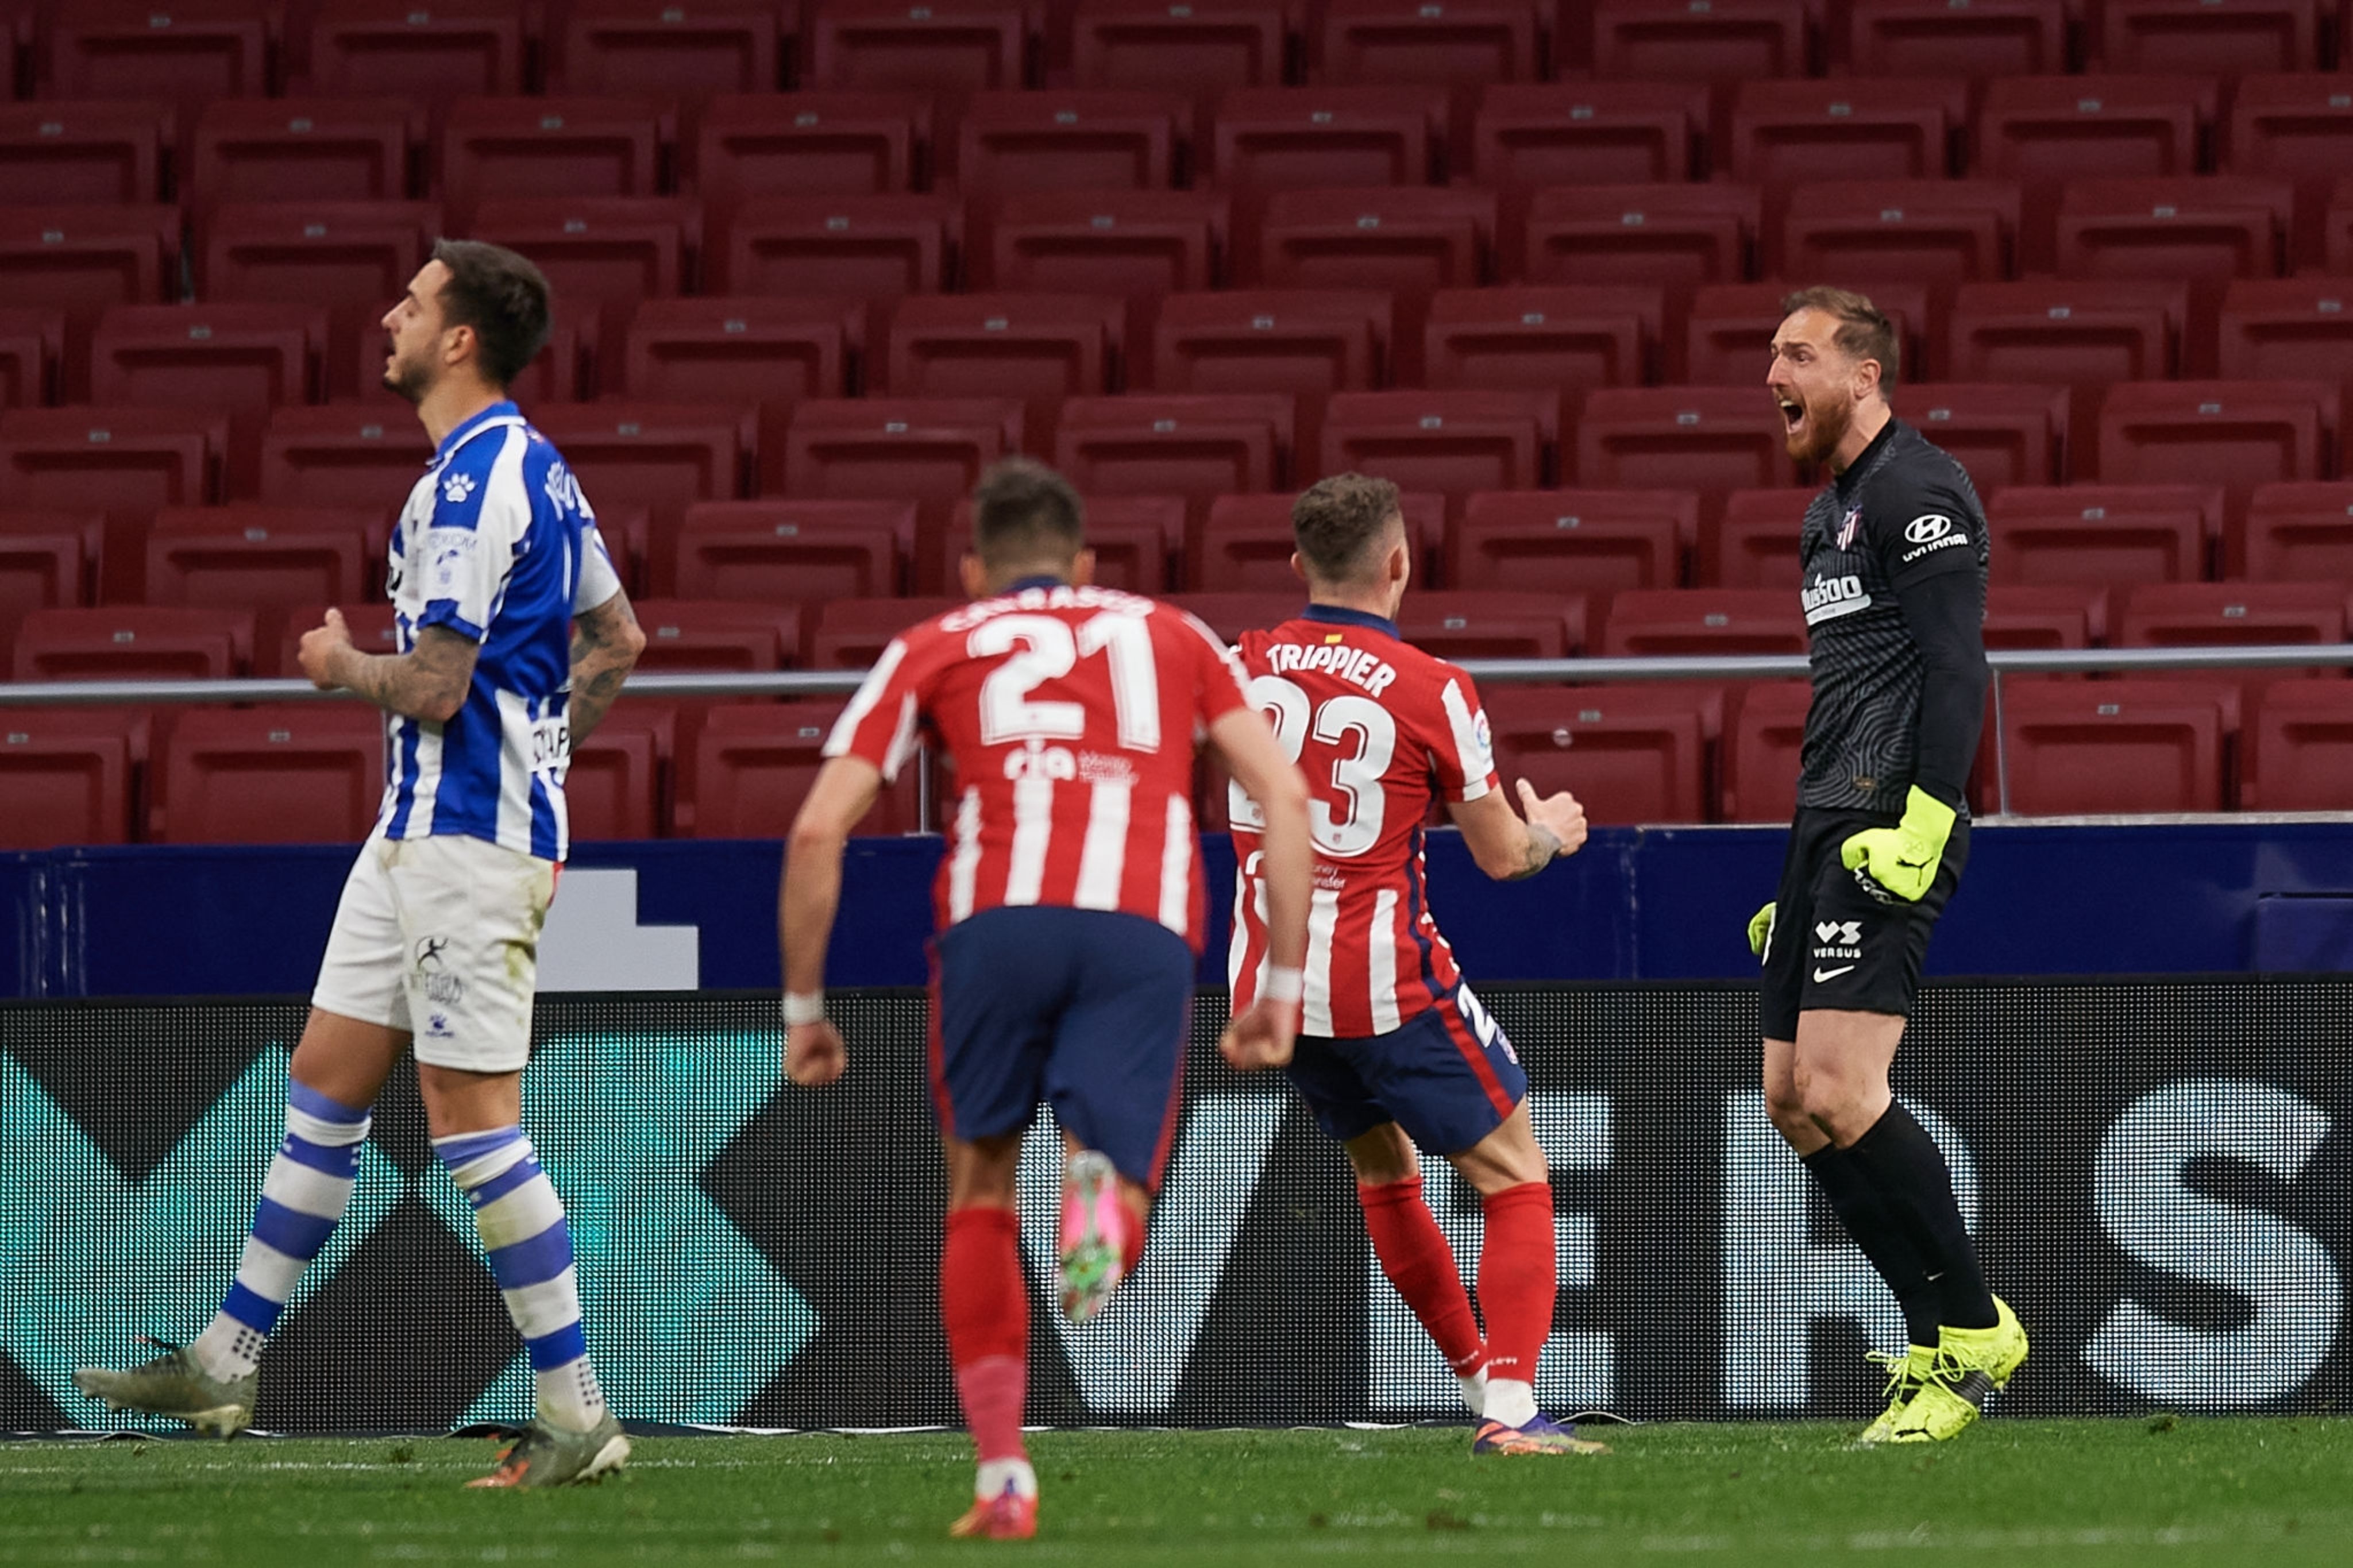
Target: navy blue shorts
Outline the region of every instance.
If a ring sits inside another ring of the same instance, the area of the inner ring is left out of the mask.
[[[967,1142],[1018,1133],[1029,1126],[1039,1103],[1050,1103],[1060,1124],[1083,1145],[1107,1155],[1122,1175],[1156,1190],[1176,1119],[1197,961],[1187,942],[1156,922],[1122,912],[1033,906],[987,910],[955,924],[934,940],[930,1051],[934,1101],[944,1132]]]
[[[1301,1037],[1287,1073],[1324,1132],[1344,1142],[1393,1121],[1425,1152],[1446,1156],[1467,1151],[1494,1131],[1525,1098],[1528,1083],[1512,1045],[1466,985],[1461,986],[1388,1035],[1357,1038]]]

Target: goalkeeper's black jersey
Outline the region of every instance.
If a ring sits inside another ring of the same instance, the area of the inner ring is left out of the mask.
[[[1952,805],[1959,804],[1981,726],[1985,671],[1981,629],[1989,558],[1986,520],[1970,479],[1958,462],[1903,422],[1892,418],[1853,465],[1822,489],[1808,509],[1801,531],[1802,601],[1809,630],[1813,697],[1804,735],[1799,797],[1800,805],[1900,813],[1915,782]]]

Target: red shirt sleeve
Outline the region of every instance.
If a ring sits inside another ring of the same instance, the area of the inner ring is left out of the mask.
[[[1242,689],[1246,679],[1238,657],[1209,627],[1187,612],[1173,611],[1187,627],[1183,641],[1196,651],[1196,720],[1203,728],[1248,703]]]
[[[923,655],[935,639],[928,627],[917,627],[890,643],[837,722],[823,749],[825,757],[857,756],[875,765],[886,782],[895,782],[902,766],[915,753],[924,694],[924,675],[936,663]]]
[[[1462,803],[1477,800],[1501,785],[1493,757],[1491,731],[1479,697],[1468,674],[1449,663],[1436,662],[1431,666],[1432,694],[1437,710],[1431,744],[1432,762],[1440,795],[1449,802]]]

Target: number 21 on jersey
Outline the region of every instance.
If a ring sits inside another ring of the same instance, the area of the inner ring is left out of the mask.
[[[1075,630],[1065,621],[1048,616],[1012,614],[992,618],[973,631],[965,647],[975,658],[1010,655],[983,683],[981,707],[982,742],[989,746],[1036,739],[1076,741],[1086,733],[1086,710],[1082,702],[1030,700],[1039,686],[1071,676],[1081,658],[1108,653],[1119,744],[1125,750],[1156,752],[1161,735],[1156,667],[1150,631],[1141,618],[1116,611],[1105,611],[1081,624]]]
[[[1396,721],[1388,710],[1371,699],[1345,692],[1315,704],[1297,683],[1282,677],[1265,674],[1252,679],[1245,690],[1250,702],[1267,716],[1288,759],[1299,763],[1309,738],[1339,748],[1325,777],[1309,776],[1311,827],[1316,851],[1331,858],[1350,858],[1368,853],[1380,840],[1388,804],[1382,782],[1392,763],[1397,741]],[[1229,816],[1232,826],[1262,832],[1263,817],[1256,803],[1236,784],[1229,785]]]

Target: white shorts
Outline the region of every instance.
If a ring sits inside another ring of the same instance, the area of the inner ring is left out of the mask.
[[[446,834],[417,839],[369,838],[346,880],[311,1003],[318,1009],[411,1033],[416,1058],[429,1065],[480,1072],[519,1071],[528,1059],[536,974],[536,948],[554,892],[557,865],[478,838]]]

